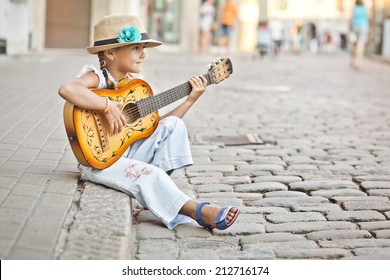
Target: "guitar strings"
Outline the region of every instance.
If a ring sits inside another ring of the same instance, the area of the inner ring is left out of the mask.
[[[191,88],[190,84],[188,82],[181,85],[169,91],[173,92],[168,96],[164,95],[150,96],[151,98],[156,97],[152,99],[142,99],[146,101],[141,100],[133,104],[141,102],[145,103],[141,107],[136,105],[128,110],[122,111],[122,113],[126,118],[137,117],[137,118],[145,116],[157,110],[159,105],[168,101],[172,101],[179,100],[175,98],[180,98],[186,96],[180,96],[184,89],[180,89],[184,86],[187,90]],[[211,83],[210,78],[210,74],[208,73],[203,76],[207,79],[209,85]]]

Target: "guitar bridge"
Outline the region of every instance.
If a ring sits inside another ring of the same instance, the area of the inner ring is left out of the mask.
[[[100,144],[103,152],[105,152],[109,150],[109,139],[105,129],[104,128],[104,123],[103,123],[101,115],[97,112],[94,112],[93,115],[96,124],[98,137],[99,137]]]

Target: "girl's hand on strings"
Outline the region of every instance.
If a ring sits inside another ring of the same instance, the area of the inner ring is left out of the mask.
[[[123,104],[123,102],[119,102],[109,101],[108,107],[109,105],[109,107],[108,111],[104,113],[109,129],[109,134],[112,135],[116,134],[122,131],[123,128],[126,124],[126,120],[119,109]]]

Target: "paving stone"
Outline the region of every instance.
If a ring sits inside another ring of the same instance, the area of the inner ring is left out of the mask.
[[[368,231],[364,230],[323,230],[325,231],[311,232],[306,235],[306,237],[310,240],[327,240],[346,239],[369,238],[373,237],[372,236]]]
[[[0,207],[0,222],[4,222],[19,223],[23,221],[28,217],[28,211],[27,209],[13,208],[4,207]]]
[[[256,155],[265,156],[280,156],[280,157],[293,155],[297,154],[297,151],[292,149],[266,149],[264,150],[258,150],[256,151]]]
[[[2,221],[1,223],[0,234],[0,238],[7,238],[11,239],[18,235],[19,232],[22,228],[24,224],[24,221],[16,222],[8,222]]]
[[[279,250],[275,250],[275,254],[276,254],[278,258],[287,259],[339,259],[344,257],[351,256],[351,254],[348,250],[342,249],[333,249],[319,248],[317,249],[301,249]]]
[[[265,193],[264,192],[264,197],[268,198],[273,197],[307,197],[307,194],[303,192],[291,191],[270,191]]]
[[[226,260],[264,260],[275,259],[276,257],[272,249],[258,248],[250,248],[243,251],[227,250],[221,250],[218,254],[219,258],[217,259]]]
[[[320,190],[341,189],[358,189],[358,187],[355,183],[348,181],[305,181],[301,182],[289,183],[291,190],[302,191],[315,191]]]
[[[288,172],[289,171],[301,171],[314,170],[318,170],[318,167],[316,165],[312,164],[292,164],[287,167]]]
[[[342,203],[343,208],[347,210],[370,210],[385,211],[389,211],[390,209],[390,201],[386,201],[374,200],[372,201],[346,201]]]
[[[29,196],[17,195],[11,194],[6,198],[2,204],[3,207],[14,208],[24,209],[28,210],[33,208],[34,204],[37,202],[37,198]]]
[[[286,213],[290,212],[286,209],[281,207],[247,207],[245,206],[240,208],[241,213],[256,213],[263,214],[280,213]]]
[[[295,212],[314,212],[327,213],[331,211],[342,211],[342,209],[339,205],[335,204],[325,203],[311,203],[313,204],[297,205],[292,205],[291,209]]]
[[[365,190],[378,189],[390,189],[390,181],[365,181],[361,183],[361,185]]]
[[[356,175],[355,179],[360,182],[369,181],[390,181],[390,175],[372,174],[369,175],[357,176]]]
[[[261,224],[255,223],[236,222],[236,223],[227,229],[222,231],[217,230],[213,230],[213,234],[216,236],[226,236],[224,235],[232,236],[247,235],[252,234],[265,233],[265,226]]]
[[[367,194],[359,190],[355,189],[334,189],[330,190],[321,190],[313,191],[309,194],[312,196],[319,196],[329,198],[336,196],[340,197],[341,196],[367,196]]]
[[[181,249],[180,251],[179,260],[200,260],[204,261],[206,255],[208,260],[218,260],[227,258],[230,256],[224,256],[226,255],[219,256],[220,249],[218,250],[214,250],[215,254],[210,254],[210,250],[204,249]],[[234,249],[232,249],[233,252],[237,252],[238,254],[238,250]],[[232,251],[228,253],[232,254]]]
[[[195,185],[206,184],[226,184],[230,185],[243,184],[247,184],[251,183],[250,177],[248,176],[231,176],[227,177],[224,177],[218,178],[212,177],[198,177],[190,178],[190,183]]]
[[[390,211],[388,211],[384,213],[387,218],[390,219]]]
[[[138,240],[157,239],[164,239],[175,240],[175,236],[174,232],[168,229],[161,224],[147,223],[142,223],[134,226],[135,229],[137,238]]]
[[[240,243],[243,244],[263,243],[268,242],[284,242],[297,241],[301,241],[305,239],[303,236],[290,233],[278,232],[274,233],[267,233],[255,234],[247,236],[244,236],[240,238]]]
[[[238,166],[238,171],[241,172],[246,172],[251,171],[249,172],[258,171],[271,171],[280,170],[284,170],[284,166],[283,165],[275,164],[252,164],[250,165],[244,165]]]
[[[317,212],[293,212],[295,213],[277,214],[272,214],[266,215],[266,218],[269,222],[278,224],[282,223],[301,222],[325,221],[326,221],[326,218],[321,214]]]
[[[307,172],[301,175],[305,182],[306,181],[332,181],[330,182],[337,181],[351,181],[352,183],[352,177],[350,174],[342,173],[338,173],[330,171],[324,170],[318,170],[320,171],[312,172]]]
[[[22,174],[18,181],[19,183],[28,184],[41,185],[45,185],[49,179],[49,175],[36,174],[32,173],[25,173],[23,174]]]
[[[245,193],[227,192],[212,192],[208,193],[199,193],[198,196],[199,199],[218,198],[235,198],[245,200],[247,201],[260,199],[264,196],[262,194],[256,193]]]
[[[373,231],[374,236],[379,239],[383,239],[382,238],[386,239],[390,239],[390,229],[386,230],[381,230]]]
[[[176,259],[178,258],[177,253],[173,252],[157,252],[159,253],[142,254],[138,254],[134,257],[138,260],[171,260]]]
[[[246,192],[250,193],[252,192],[259,193],[263,193],[271,191],[288,190],[287,186],[281,183],[275,182],[262,182],[260,183],[243,184],[237,185],[235,187],[236,192]]]
[[[266,223],[266,221],[263,215],[259,214],[240,213],[239,217],[238,218],[236,223],[240,224],[241,222],[244,223],[251,223],[262,224]]]
[[[221,172],[234,171],[235,169],[233,165],[221,164],[205,164],[201,165],[199,164],[197,165],[193,165],[189,167],[185,168],[189,171],[192,172],[207,172],[214,171]]]
[[[149,240],[140,240],[137,244],[138,250],[138,254],[136,255],[146,255],[150,254],[157,255],[162,253],[170,255],[174,257],[175,260],[178,257],[179,249],[175,241],[168,239],[151,239]]]
[[[197,185],[196,187],[196,191],[199,192],[203,193],[222,192],[233,192],[234,190],[232,186],[224,184],[212,184],[210,185]]]
[[[133,214],[133,221],[134,223],[147,222],[151,222],[160,224],[162,222],[149,210],[142,209],[135,217]]]
[[[15,248],[10,255],[8,259],[11,260],[49,260],[53,257],[52,256],[51,252],[35,250],[31,249],[21,248]]]
[[[380,196],[335,196],[331,198],[330,197],[330,201],[337,203],[352,202],[357,202],[361,201],[366,202],[384,202],[389,201],[389,198]]]
[[[325,165],[318,167],[322,170],[340,171],[354,171],[355,169],[354,167],[346,164],[336,164],[334,165]]]
[[[283,250],[304,249],[313,249],[318,248],[317,244],[313,241],[307,240],[301,240],[303,241],[299,241],[277,242],[262,242],[247,244],[243,244],[242,247],[244,251],[247,250],[255,248],[269,249],[278,250]]]
[[[277,224],[266,224],[265,226],[267,232],[285,232],[298,233],[302,233],[302,234],[314,231],[327,230],[354,230],[358,228],[352,223],[348,222],[334,221],[321,221],[317,222],[296,222]]]
[[[255,183],[260,182],[277,182],[281,183],[286,184],[294,182],[299,182],[303,179],[297,176],[258,176],[253,179]]]
[[[212,235],[211,231],[207,230],[204,228],[200,226],[194,221],[194,222],[181,225],[178,226],[173,229],[176,233],[177,238],[180,238],[185,239],[189,237],[193,237],[208,238],[212,236]]]
[[[366,192],[371,196],[379,196],[390,197],[390,189],[371,189]]]
[[[370,210],[364,210],[362,211],[339,211],[329,212],[326,214],[326,218],[330,221],[343,221],[360,222],[369,221],[386,220],[386,219],[383,214],[380,213],[376,211]]]
[[[269,171],[255,170],[250,170],[242,171],[244,170],[239,171],[238,170],[230,172],[225,172],[224,175],[227,176],[250,176],[252,179],[252,177],[261,176],[271,176],[272,174],[273,173]],[[239,165],[238,163],[237,168]]]
[[[264,198],[259,200],[247,202],[246,205],[249,206],[253,206],[274,207],[293,207],[294,205],[301,204],[308,205],[306,204],[324,203],[328,201],[327,199],[319,197],[311,197],[307,196],[309,197],[284,197],[280,198],[278,197]]]
[[[8,189],[12,189],[17,180],[17,178],[8,177],[4,176],[0,176],[0,188]]]
[[[390,221],[375,221],[373,222],[362,222],[358,223],[358,224],[361,229],[370,231],[386,229],[390,229]]]
[[[201,176],[199,177],[223,177],[224,175],[224,173],[222,172],[193,172],[187,171],[186,173],[188,177],[189,178]]]
[[[361,239],[341,239],[329,241],[325,240],[319,240],[318,243],[321,247],[326,248],[338,248],[351,249],[365,247],[390,247],[390,239],[377,239],[369,238],[363,239],[359,238]]]
[[[358,248],[353,250],[353,252],[356,256],[360,256],[364,259],[376,260],[375,259],[381,260],[386,259],[386,260],[390,260],[390,248],[388,247],[381,248],[375,247],[371,248]]]
[[[210,252],[214,252],[220,250],[231,249],[235,249],[239,250],[239,243],[238,245],[239,239],[236,237],[229,237],[231,236],[223,237],[219,236],[215,237],[214,236],[206,239],[200,238],[189,237],[185,239],[182,239],[179,241],[180,251],[193,250],[193,251],[200,250],[208,250],[208,255],[211,255]]]

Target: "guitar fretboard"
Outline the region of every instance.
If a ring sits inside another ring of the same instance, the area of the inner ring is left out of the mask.
[[[164,107],[190,94],[192,88],[190,83],[187,82],[183,84],[171,89],[154,96],[149,97],[141,100],[137,103],[138,110],[141,117],[143,117]],[[210,85],[212,83],[209,72],[203,76],[207,81],[207,85]]]

